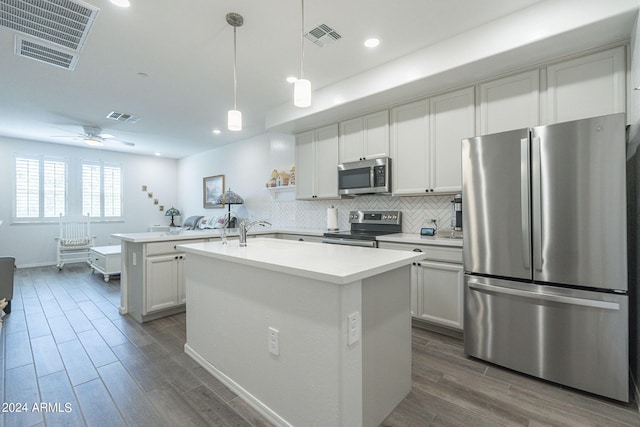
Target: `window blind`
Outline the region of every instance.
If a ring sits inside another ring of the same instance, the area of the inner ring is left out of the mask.
[[[101,187],[101,181],[100,177],[101,173],[101,168],[99,164],[84,163],[82,166],[82,211],[83,215],[89,214],[92,217],[101,217],[101,205],[100,201]]]
[[[122,189],[121,166],[116,164],[110,164],[99,162],[83,162],[82,167],[82,212],[96,218],[118,218],[122,216]]]
[[[16,218],[39,218],[40,178],[40,161],[36,158],[16,158],[15,167],[16,186],[15,193],[15,206],[16,210],[15,214]]]
[[[66,163],[63,159],[46,158],[42,156],[16,156],[15,161],[15,219],[39,220],[55,218],[60,214],[66,215]]]

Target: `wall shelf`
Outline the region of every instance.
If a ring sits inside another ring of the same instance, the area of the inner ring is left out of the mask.
[[[295,185],[291,185],[287,186],[267,187],[265,187],[265,190],[268,190],[271,195],[272,199],[277,200],[279,199],[279,195],[289,194],[293,194],[295,191]]]

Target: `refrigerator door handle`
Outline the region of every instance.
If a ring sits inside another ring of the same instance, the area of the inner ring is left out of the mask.
[[[478,291],[493,292],[527,298],[553,302],[611,310],[620,310],[620,303],[601,301],[551,294],[534,292],[517,289],[501,287],[479,282],[476,280],[471,280],[467,282],[469,288]]]
[[[529,169],[529,138],[520,139],[521,145],[520,159],[521,183],[521,225],[523,252],[523,265],[526,270],[531,269],[531,254],[530,249],[531,245],[530,238],[530,226],[529,221],[530,203],[529,190],[530,186]]]
[[[542,213],[542,188],[541,141],[539,137],[532,137],[532,151],[533,207],[532,211],[533,221],[533,260],[535,271],[542,271],[543,262],[542,251],[542,238],[543,234]]]

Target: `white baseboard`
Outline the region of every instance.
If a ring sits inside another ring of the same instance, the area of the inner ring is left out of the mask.
[[[185,342],[184,349],[185,353],[193,359],[208,372],[216,378],[242,399],[254,409],[276,426],[289,427],[293,427],[292,425],[262,402],[226,375],[211,364]]]

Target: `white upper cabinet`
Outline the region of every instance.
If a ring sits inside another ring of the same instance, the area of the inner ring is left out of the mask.
[[[393,194],[398,195],[421,195],[435,193],[451,193],[461,191],[461,139],[474,135],[475,123],[474,88],[468,88],[398,107],[392,110],[391,147],[392,158]]]
[[[479,86],[480,98],[480,134],[484,135],[509,130],[536,126],[540,124],[539,69],[519,74],[484,83]]]
[[[429,170],[430,161],[429,132],[429,99],[397,107],[392,110],[391,142],[392,172],[393,195],[418,194],[424,195],[429,192],[430,177]]]
[[[547,67],[547,80],[548,84],[546,104],[549,124],[615,113],[625,112],[625,89],[626,85],[625,66],[625,51],[623,46],[613,49],[567,61]]]
[[[334,124],[296,135],[296,199],[319,199],[338,198],[338,181],[337,177],[338,155],[338,125]]]
[[[462,184],[461,161],[461,140],[475,135],[475,121],[474,88],[469,88],[430,98],[430,186],[434,192],[444,193],[461,191]]]
[[[384,110],[379,112],[341,122],[340,127],[339,150],[339,162],[342,163],[389,155],[389,110]]]
[[[310,131],[296,135],[296,145],[295,149],[296,167],[296,198],[301,199],[310,199],[314,197],[315,175],[315,154],[314,131]]]

